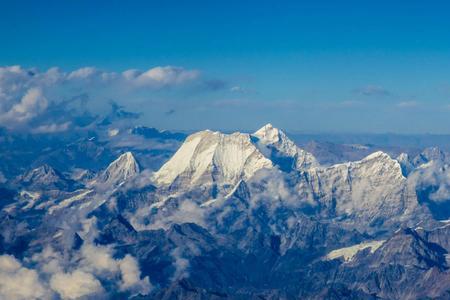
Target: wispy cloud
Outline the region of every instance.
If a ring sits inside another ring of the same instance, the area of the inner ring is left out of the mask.
[[[398,103],[395,105],[399,108],[413,108],[419,106],[419,102],[415,101],[403,101]]]
[[[194,80],[199,78],[200,72],[197,70],[188,70],[181,67],[167,66],[163,67],[157,67],[150,69],[146,71],[142,71],[134,69],[125,71],[120,75],[131,83],[137,86],[143,86],[158,87],[178,85]]]
[[[387,96],[391,95],[391,92],[385,88],[381,86],[375,85],[366,85],[368,86],[361,87],[354,90],[354,94],[355,93],[362,96]]]
[[[247,90],[240,86],[232,86],[230,89],[231,92],[236,93],[246,93],[247,91]]]

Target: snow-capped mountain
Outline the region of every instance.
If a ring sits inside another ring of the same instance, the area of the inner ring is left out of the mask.
[[[432,161],[436,161],[447,162],[447,158],[448,159],[446,155],[442,150],[437,147],[429,147],[425,149],[415,157],[412,160],[412,164],[417,167],[421,165]]]
[[[263,127],[252,135],[237,133],[229,135],[217,132],[203,131],[189,136],[177,152],[154,176],[155,181],[162,186],[171,186],[177,193],[177,201],[182,201],[183,197],[189,197],[184,193],[205,185],[214,187],[224,193],[195,194],[195,201],[206,205],[224,197],[239,185],[241,181],[253,182],[254,176],[263,170],[277,169],[284,173],[287,181],[283,181],[288,191],[289,202],[294,202],[297,206],[310,207],[318,213],[340,221],[343,225],[372,233],[395,227],[404,222],[415,223],[428,211],[421,208],[416,195],[415,186],[407,181],[399,161],[380,151],[374,153],[359,161],[338,164],[328,167],[321,167],[311,154],[299,148],[280,130],[269,124]],[[163,204],[166,199],[163,194],[161,200]],[[275,193],[271,196],[276,197]]]
[[[127,129],[109,138],[111,142],[103,143],[100,151],[93,139],[88,146],[96,153],[123,153],[92,169],[72,159],[65,167],[53,154],[45,156],[65,171],[60,172],[49,163],[4,180],[1,187],[0,220],[0,277],[4,260],[36,275],[47,299],[63,299],[52,286],[58,276],[89,278],[90,282],[97,282],[105,298],[138,299],[251,299],[257,297],[265,299],[373,299],[379,297],[386,299],[430,298],[445,297],[450,289],[448,268],[450,201],[450,170],[445,152],[434,148],[401,155],[395,159],[380,150],[358,160],[321,166],[312,154],[300,148],[281,130],[267,124],[254,133],[223,133],[206,130],[189,135],[179,148],[164,153],[175,153],[155,172],[138,163],[133,149],[138,149],[138,158],[152,155],[152,149],[131,148]],[[70,156],[82,157],[82,151],[71,152],[61,151]],[[137,137],[141,143],[144,133],[133,133],[132,142]],[[40,156],[38,162],[46,159]]]
[[[38,167],[31,170],[20,176],[15,179],[16,183],[27,188],[27,189],[36,190],[46,189],[47,190],[65,190],[73,188],[77,183],[67,178],[62,174],[47,164]]]
[[[154,178],[157,183],[161,185],[176,185],[186,189],[194,185],[209,185],[216,184],[221,188],[228,188],[234,186],[240,179],[249,179],[259,170],[273,167],[273,163],[263,155],[253,143],[249,134],[236,133],[230,134],[225,134],[218,132],[213,132],[208,130],[199,132],[189,136],[174,156],[155,173]]]
[[[253,134],[238,133],[228,134],[206,130],[190,135],[173,157],[154,174],[154,181],[160,185],[171,186],[175,190],[177,186],[185,190],[197,185],[214,185],[219,191],[228,192],[241,180],[248,180],[259,170],[276,167],[288,172],[293,170],[297,171],[305,170],[319,165],[311,154],[297,147],[294,142],[289,139],[284,132],[268,124]]]
[[[123,184],[126,180],[131,178],[135,176],[140,172],[140,168],[138,163],[131,152],[127,152],[121,155],[108,166],[98,177],[93,180],[93,184],[100,184],[108,186],[115,186]]]
[[[345,222],[350,222],[352,227],[362,229],[374,228],[378,230],[385,223],[400,223],[419,216],[417,199],[414,188],[410,186],[404,176],[399,162],[383,152],[376,152],[359,161],[340,164],[325,168],[315,168],[307,172],[300,183],[299,191],[312,201],[316,201],[330,217],[336,217],[341,219]]]

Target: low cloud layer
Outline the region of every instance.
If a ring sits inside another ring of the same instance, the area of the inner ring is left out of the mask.
[[[29,299],[78,299],[84,297],[105,297],[106,293],[105,283],[114,287],[113,291],[125,293],[125,295],[148,294],[152,287],[148,277],[142,278],[137,260],[129,254],[122,258],[114,258],[112,248],[97,246],[90,244],[86,244],[69,260],[61,254],[48,247],[25,262],[35,267],[25,267],[23,263],[9,255],[0,255],[0,299],[22,300]]]
[[[0,298],[3,299],[17,300],[22,299],[44,299],[48,294],[40,280],[37,271],[23,267],[19,261],[12,256],[8,255],[2,255],[0,258]]]

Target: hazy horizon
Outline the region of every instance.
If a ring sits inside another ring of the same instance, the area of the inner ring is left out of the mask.
[[[352,1],[341,3],[269,2],[261,1],[214,3],[199,1],[191,4],[180,2],[168,3],[139,1],[128,4],[116,1],[78,1],[74,3],[47,1],[15,1],[3,3],[0,12],[0,35],[5,44],[0,50],[0,124],[11,129],[39,127],[56,130],[72,130],[76,125],[72,118],[63,118],[55,112],[70,111],[77,105],[93,114],[105,111],[111,100],[141,115],[139,122],[153,127],[174,130],[195,130],[209,128],[226,130],[258,128],[269,121],[289,131],[320,132],[421,133],[450,134],[450,43],[444,38],[449,32],[448,4],[430,5],[416,1],[405,4],[383,1],[371,4]]]

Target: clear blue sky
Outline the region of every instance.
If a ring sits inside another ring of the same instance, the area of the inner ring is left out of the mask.
[[[431,133],[450,133],[450,3],[432,1],[150,1],[1,1],[0,5],[0,65],[20,65],[44,70],[56,66],[68,71],[87,66],[94,66],[102,70],[118,72],[133,68],[145,70],[157,66],[171,65],[200,71],[205,81],[220,82],[221,87],[200,93],[185,89],[164,92],[135,94],[117,100],[131,109],[142,111],[144,124],[173,129],[198,129],[207,127],[221,129],[253,129],[268,122],[290,130],[309,131]],[[144,97],[160,100],[144,102]]]

